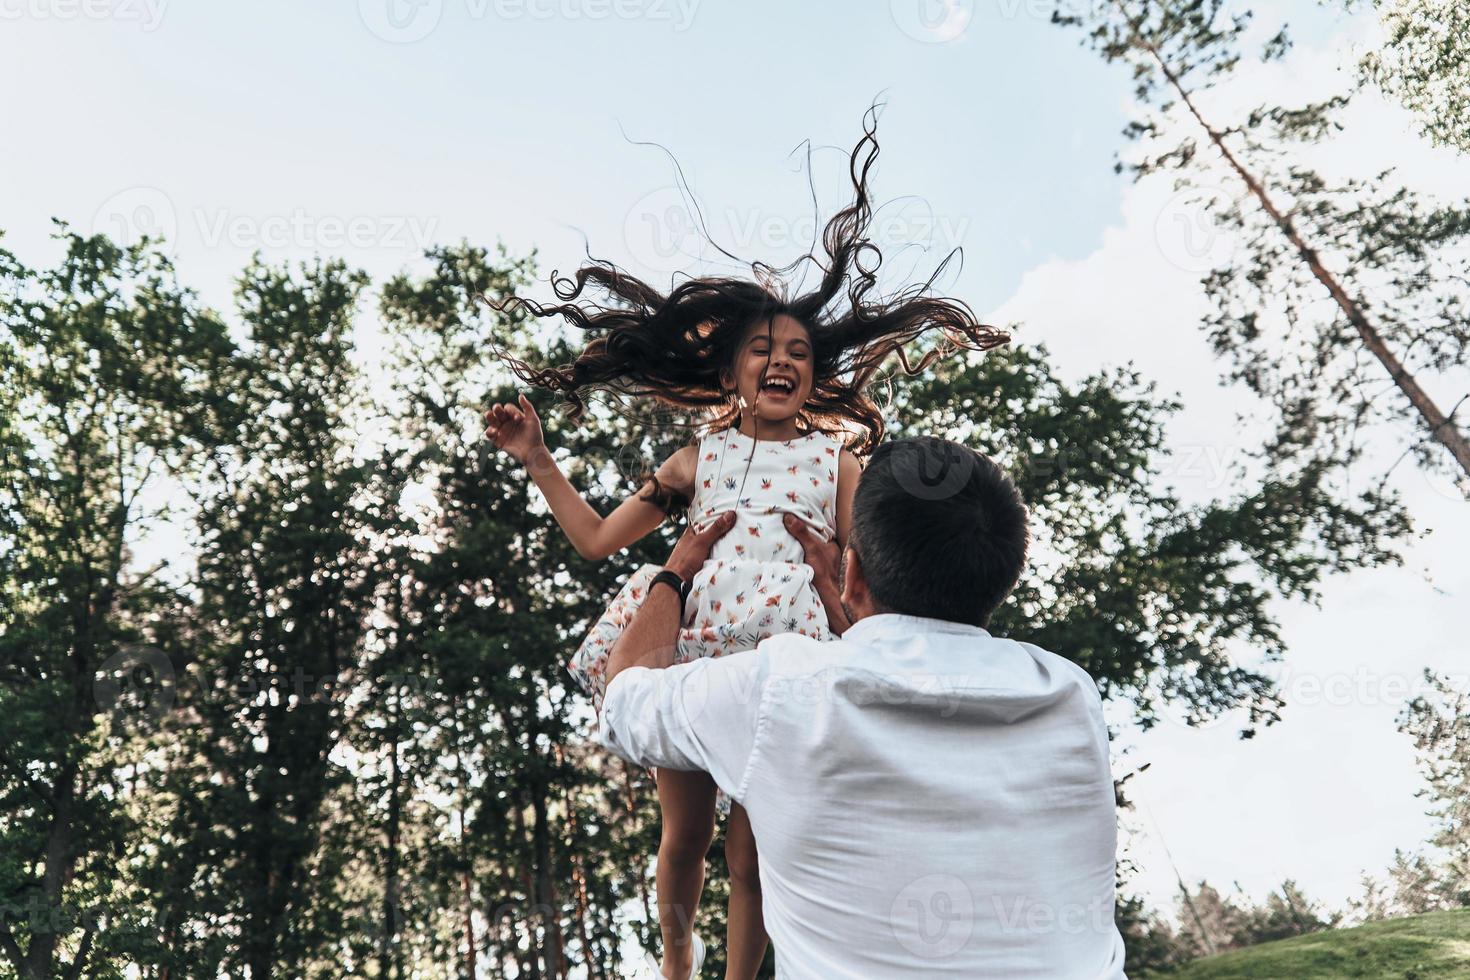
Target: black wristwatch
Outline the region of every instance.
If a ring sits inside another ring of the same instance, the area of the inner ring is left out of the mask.
[[[665,567],[655,575],[650,584],[649,588],[660,583],[666,583],[675,589],[679,594],[681,603],[686,600],[691,588],[691,583],[686,581],[676,572]]]

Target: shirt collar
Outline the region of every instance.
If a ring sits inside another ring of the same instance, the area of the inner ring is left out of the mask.
[[[979,626],[928,617],[896,613],[881,613],[865,617],[852,624],[841,636],[842,640],[856,639],[863,640],[886,636],[925,633],[943,633],[990,637],[989,631]]]

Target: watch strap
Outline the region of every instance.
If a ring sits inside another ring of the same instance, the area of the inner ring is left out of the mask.
[[[690,583],[686,582],[678,573],[670,569],[665,568],[658,572],[653,578],[650,584],[650,589],[655,585],[661,583],[667,584],[674,588],[679,595],[681,602],[686,599],[690,589]]]

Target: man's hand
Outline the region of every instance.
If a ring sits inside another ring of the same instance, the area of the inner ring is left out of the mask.
[[[842,635],[851,625],[841,599],[839,579],[840,573],[841,551],[835,540],[826,540],[815,533],[808,524],[792,514],[788,513],[783,516],[783,524],[803,548],[805,562],[813,569],[813,584],[827,614],[829,629],[836,635]]]
[[[670,589],[657,589],[648,594],[614,644],[605,671],[606,682],[610,690],[614,678],[626,668],[637,666],[661,669],[673,665],[682,612],[682,602]],[[700,531],[691,524],[677,542],[665,566],[689,582],[707,560],[714,542],[724,535],[735,523],[735,512],[726,512],[717,516]]]
[[[728,511],[714,517],[702,530],[696,530],[692,522],[679,539],[664,566],[676,572],[687,584],[707,561],[715,541],[724,536],[734,524],[736,515],[733,511]]]
[[[783,523],[787,529],[803,548],[805,563],[813,568],[817,583],[829,583],[834,586],[838,584],[840,560],[840,549],[834,540],[825,540],[816,534],[807,523],[789,512],[783,516]]]

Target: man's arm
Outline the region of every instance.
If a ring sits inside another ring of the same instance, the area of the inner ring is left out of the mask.
[[[682,610],[682,600],[672,587],[660,585],[650,591],[613,647],[607,669],[607,687],[599,719],[598,741],[612,752],[638,765],[707,772],[735,799],[742,799],[744,775],[754,751],[761,688],[765,677],[765,659],[753,653],[719,658],[703,658],[676,666],[673,662]],[[725,513],[701,531],[686,530],[665,566],[687,580],[703,565],[715,540],[727,532],[735,517]]]
[[[658,585],[651,589],[629,623],[614,644],[605,673],[608,689],[618,673],[630,667],[641,666],[657,669],[672,667],[679,626],[682,618],[683,599],[670,586]],[[734,525],[734,512],[724,512],[701,531],[687,530],[679,540],[664,567],[674,571],[687,583],[703,565],[714,543]]]
[[[769,651],[761,649],[715,658],[701,658],[664,669],[636,666],[625,669],[609,684],[598,720],[598,742],[615,754],[637,765],[691,771],[704,770],[733,798],[744,803],[746,774],[756,751],[762,695],[769,669]],[[780,638],[763,641],[762,648]]]
[[[631,667],[666,668],[673,665],[677,636],[682,614],[682,599],[672,588],[659,584],[649,591],[630,622],[614,643],[605,672],[607,688],[610,689],[613,681],[621,672]]]

